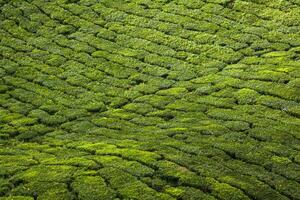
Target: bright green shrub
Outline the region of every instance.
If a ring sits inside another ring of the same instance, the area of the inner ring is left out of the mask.
[[[181,198],[184,200],[196,200],[201,199],[205,200],[205,199],[209,200],[213,200],[216,199],[212,196],[198,189],[190,187],[182,187],[182,189],[184,189],[181,195]]]
[[[112,129],[121,130],[133,129],[135,126],[134,124],[124,120],[114,118],[100,117],[102,118],[94,119],[91,121],[96,125],[100,127],[104,127]]]
[[[114,98],[110,101],[110,102],[109,106],[113,108],[117,108],[116,109],[121,107],[128,103],[128,100],[124,98],[116,97]]]
[[[0,197],[1,200],[34,200],[34,198],[29,196],[10,196],[6,197]]]
[[[57,125],[63,123],[67,121],[66,117],[57,114],[51,115],[50,116],[47,112],[37,109],[38,110],[34,110],[29,113],[29,116],[37,118],[43,123],[47,124],[48,125]]]
[[[222,47],[218,46],[220,47],[215,47],[211,48],[207,53],[207,56],[210,57],[223,61],[227,63],[234,63],[241,59],[242,57],[242,55],[240,53],[236,52],[229,48]]]
[[[125,159],[128,160],[134,160],[151,167],[155,166],[155,162],[162,156],[159,156],[158,154],[151,152],[139,150],[126,148],[120,149],[112,147],[111,149],[101,149],[96,151],[96,154],[99,155],[113,155],[120,156]]]
[[[29,182],[34,182],[39,181],[50,182],[54,181],[59,182],[63,182],[69,179],[70,178],[72,173],[75,169],[74,167],[68,166],[35,166],[19,174],[14,178],[19,179]]]
[[[258,102],[263,105],[265,105],[275,109],[279,109],[283,111],[297,115],[299,114],[299,107],[297,103],[296,102],[283,100],[281,98],[270,96],[265,95],[258,98]]]
[[[212,195],[216,196],[217,198],[224,199],[237,199],[235,200],[242,199],[251,199],[246,195],[239,189],[230,185],[225,183],[219,182],[211,178],[207,178],[207,180],[211,185],[212,191]]]
[[[0,0],[0,105],[0,199],[117,199],[143,199],[147,200],[172,199],[186,200],[191,199],[300,199],[299,186],[299,91],[299,21],[299,3],[295,0],[286,1],[276,0],[203,0],[164,0],[154,1],[144,0],[124,1],[98,0],[14,1]]]
[[[210,84],[203,84],[196,88],[195,93],[195,94],[200,95],[204,95],[211,94],[214,90],[213,86]]]
[[[234,104],[234,99],[232,98],[223,98],[211,96],[201,96],[192,94],[187,97],[189,101],[191,101],[202,104],[206,104],[214,106],[226,108],[229,107],[229,108],[233,106]]]
[[[149,112],[153,112],[154,110],[154,109],[151,105],[144,103],[130,103],[126,105],[122,108],[128,111],[134,112],[140,114],[145,114]]]
[[[145,94],[152,94],[158,91],[159,89],[158,87],[153,85],[141,83],[142,84],[137,85],[132,88],[133,90],[137,90],[139,92]]]
[[[56,188],[52,188],[48,190],[42,194],[38,196],[38,199],[42,199],[49,200],[54,199],[61,200],[72,199],[72,194],[68,191],[67,187],[60,187]]]
[[[154,107],[160,108],[164,108],[167,104],[173,101],[175,99],[171,96],[167,96],[151,95],[145,95],[143,96],[136,99],[135,98],[135,102],[142,102],[147,103],[153,106]]]
[[[175,199],[167,195],[160,193],[157,192],[132,176],[127,173],[125,173],[122,171],[112,168],[104,168],[100,170],[101,177],[102,176],[106,179],[108,179],[112,187],[116,189],[120,194],[126,198],[133,198],[140,199],[138,198],[147,199],[163,199],[167,200]]]
[[[224,125],[230,129],[234,131],[242,131],[246,130],[250,128],[248,123],[241,121],[228,121],[224,122]]]
[[[130,121],[132,122],[139,125],[146,126],[156,126],[158,124],[164,123],[164,120],[158,117],[136,117],[138,118],[134,118]]]
[[[76,193],[78,193],[78,199],[95,200],[101,200],[101,199],[105,200],[114,199],[116,195],[114,191],[106,185],[105,180],[99,176],[81,176],[76,178],[72,184],[72,186],[74,189]]]
[[[158,168],[159,168],[158,172],[160,175],[160,176],[165,178],[166,180],[176,184],[176,183],[181,185],[182,184],[197,187],[201,187],[203,183],[202,182],[201,177],[197,177],[196,174],[195,174],[187,169],[187,168],[177,165],[174,163],[167,161],[162,161],[158,162]]]
[[[191,80],[189,79],[195,78],[196,75],[195,72],[188,70],[184,70],[180,71],[173,71],[169,73],[168,78],[177,80],[182,81]]]
[[[182,197],[182,192],[183,194],[184,190],[180,188],[171,187],[169,187],[165,189],[165,192],[175,197],[180,198]]]
[[[22,126],[31,125],[35,124],[37,121],[37,119],[35,118],[30,118],[24,117],[19,119],[11,121],[10,124],[16,127]]]
[[[81,119],[74,121],[66,122],[60,125],[60,127],[68,131],[75,132],[82,132],[86,133],[87,131],[92,130],[97,127],[96,126],[96,125],[93,124],[93,123],[86,120],[79,120]]]
[[[28,127],[21,127],[17,129],[18,133],[18,134],[17,138],[21,140],[29,140],[34,138],[35,137],[43,136],[44,135],[52,130],[52,128],[44,125],[42,124],[38,124]]]
[[[60,200],[67,199],[71,199],[72,197],[70,193],[69,193],[67,189],[67,185],[64,183],[43,182],[42,182],[36,181],[37,182],[26,183],[28,184],[23,184],[17,187],[12,190],[12,194],[16,195],[20,195],[20,194],[25,196],[37,197],[37,199],[42,199],[49,200],[53,198]]]
[[[259,96],[259,95],[255,90],[247,89],[249,88],[245,88],[238,90],[234,95],[236,99],[237,99],[239,104],[253,104],[257,101],[256,100]]]
[[[282,84],[266,82],[265,82],[253,80],[246,82],[242,85],[245,87],[255,90],[259,92],[263,92],[269,94],[278,96],[284,99],[293,100],[297,100],[297,94],[300,92],[294,88],[288,87]]]
[[[13,102],[12,102],[5,105],[6,106],[8,106],[8,108],[11,112],[18,113],[25,115],[29,113],[33,108],[33,106],[32,105],[28,103],[24,103],[17,101]]]
[[[172,88],[158,91],[157,93],[158,95],[169,96],[182,97],[184,94],[188,92],[186,88],[176,87],[178,88]]]
[[[6,45],[14,48],[19,51],[29,52],[29,51],[33,50],[33,47],[30,46],[23,41],[15,38],[10,38],[6,37],[1,40],[1,41],[3,45]]]
[[[6,111],[6,110],[2,110],[4,111],[0,113],[2,114],[1,121],[3,123],[9,123],[13,121],[14,120],[15,120],[19,119],[23,117],[21,114],[15,113],[11,113]]]
[[[90,115],[90,114],[87,110],[83,109],[60,109],[62,110],[58,111],[58,114],[63,116],[67,118],[68,120],[72,120],[85,117]]]
[[[88,103],[85,107],[88,111],[93,112],[102,112],[106,110],[106,107],[104,103],[102,102],[92,102]]]
[[[222,177],[221,180],[222,180],[233,185],[237,187],[239,187],[244,190],[245,189],[247,188],[247,193],[250,195],[255,195],[263,199],[288,199],[288,198],[282,195],[267,185],[253,178],[248,177],[244,176],[235,177],[225,176],[227,177]],[[256,186],[254,188],[253,186],[254,182]],[[252,184],[250,183],[248,182],[252,182]],[[257,187],[259,184],[259,188]]]
[[[116,156],[97,156],[95,159],[104,166],[107,167],[111,167],[125,171],[135,176],[141,177],[148,176],[152,176],[154,172],[154,170],[136,161],[129,161]]]
[[[176,100],[175,102],[171,103],[166,106],[167,109],[171,109],[183,111],[199,111],[201,112],[206,111],[207,108],[208,107],[202,104],[199,104],[190,102],[183,100]]]

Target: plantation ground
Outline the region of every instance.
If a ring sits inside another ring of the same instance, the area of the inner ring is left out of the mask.
[[[47,0],[0,0],[0,163],[0,200],[115,200],[119,199],[148,200],[248,200],[277,200],[300,199],[300,0],[294,0]]]

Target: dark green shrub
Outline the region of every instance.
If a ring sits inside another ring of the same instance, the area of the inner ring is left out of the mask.
[[[0,178],[0,195],[4,195],[4,194],[8,193],[13,186],[12,183],[11,183],[6,179],[4,179]]]

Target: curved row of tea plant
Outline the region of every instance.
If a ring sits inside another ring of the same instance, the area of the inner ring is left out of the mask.
[[[163,200],[241,200],[253,199],[262,200],[295,200],[300,198],[300,2],[296,0],[103,0],[0,0],[0,174],[0,200],[115,200],[120,199]]]

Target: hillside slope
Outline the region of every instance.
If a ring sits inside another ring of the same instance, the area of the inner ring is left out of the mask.
[[[249,200],[300,200],[300,0],[294,0],[0,0],[0,174],[0,200],[148,200]]]

